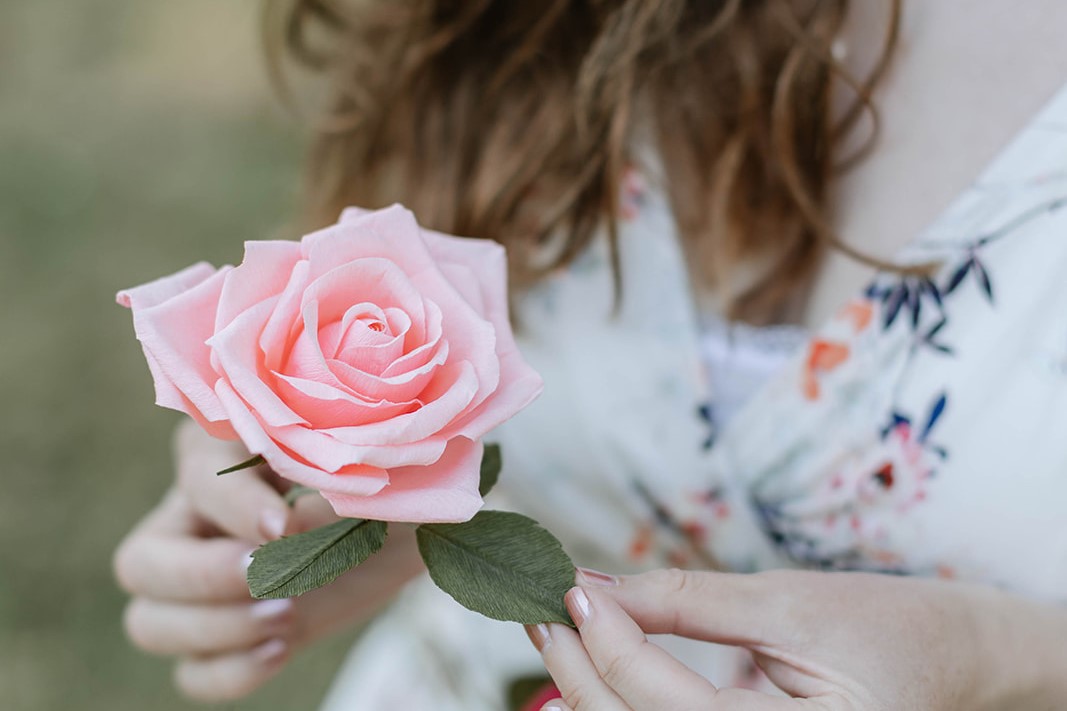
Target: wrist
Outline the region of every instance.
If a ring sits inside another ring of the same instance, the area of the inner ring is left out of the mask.
[[[973,680],[975,703],[972,708],[990,711],[1046,711],[1059,707],[1067,697],[1067,617],[1067,610],[1027,600],[993,589],[974,590],[974,622],[977,631],[975,651],[978,656],[977,678]]]

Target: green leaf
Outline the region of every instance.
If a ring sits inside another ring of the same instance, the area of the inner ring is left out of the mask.
[[[501,449],[498,444],[485,444],[480,471],[480,480],[479,491],[481,496],[485,497],[498,481],[499,476],[502,466],[502,460]]]
[[[265,544],[253,553],[253,560],[248,569],[247,577],[251,593],[256,599],[293,597],[322,586],[361,563],[383,546],[388,531],[385,522],[356,519],[344,519],[335,523]]]
[[[516,513],[484,510],[464,524],[423,524],[417,528],[418,548],[434,582],[463,606],[494,619],[531,624],[547,622],[558,622],[574,626],[563,603],[564,594],[575,584],[575,568],[557,539],[534,520]]]
[[[256,455],[251,458],[240,463],[219,471],[215,475],[220,476],[241,470],[251,468],[265,463],[265,459],[260,455]]]
[[[284,495],[284,501],[291,507],[295,506],[296,501],[303,496],[317,493],[319,491],[313,488],[301,485],[294,485]]]

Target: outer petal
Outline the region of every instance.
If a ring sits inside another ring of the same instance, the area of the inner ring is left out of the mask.
[[[120,291],[116,296],[117,303],[125,307],[133,309],[143,309],[158,305],[192,288],[217,273],[217,269],[207,262],[199,262],[171,275],[163,277],[145,284]]]
[[[512,417],[523,409],[539,396],[543,389],[543,381],[540,375],[522,359],[517,350],[501,359],[501,385],[489,398],[445,430],[442,434],[449,437],[459,435],[476,439],[482,438],[494,428]]]
[[[222,291],[216,316],[215,330],[220,330],[231,322],[239,314],[258,303],[282,292],[290,278],[293,268],[300,258],[301,254],[299,243],[288,241],[247,241],[245,245],[244,259],[240,265],[233,269],[227,277]]]
[[[479,286],[481,294],[479,301],[485,308],[478,312],[498,326],[501,316],[507,320],[508,306],[506,252],[501,245],[490,240],[457,237],[423,229],[423,238],[433,258],[441,265],[460,265],[473,273],[472,281]],[[463,270],[442,269],[444,273],[458,289],[461,285],[456,282],[461,275],[466,279],[468,273]],[[472,305],[479,303],[471,300]]]
[[[423,467],[405,467],[390,470],[390,484],[376,495],[367,497],[347,495],[323,490],[323,494],[339,516],[419,523],[468,521],[482,507],[483,502],[478,490],[483,445],[460,437],[450,441],[444,454],[436,464]]]
[[[142,286],[120,292],[117,297],[118,302],[132,309],[135,332],[144,349],[155,384],[158,404],[185,412],[202,422],[220,422],[226,420],[226,415],[212,388],[218,376],[211,366],[210,349],[204,344],[213,334],[214,317],[225,277],[231,268],[227,266],[214,272],[208,264],[198,264],[176,274]],[[224,435],[229,433],[223,428],[214,431]]]
[[[476,439],[484,436],[494,427],[505,421],[525,407],[538,396],[543,388],[543,382],[537,372],[526,363],[518,349],[511,327],[508,308],[506,255],[503,247],[491,241],[456,237],[431,231],[424,230],[424,238],[432,256],[444,265],[462,265],[463,268],[449,267],[441,270],[448,277],[469,279],[480,287],[484,315],[496,328],[496,351],[500,359],[500,387],[484,401],[471,409],[468,414],[447,431],[447,436],[460,435]]]
[[[220,439],[235,440],[239,438],[228,420],[210,421],[205,419],[203,415],[184,394],[179,391],[170,380],[166,377],[150,352],[145,349],[144,354],[155,383],[156,391],[156,404],[165,407],[187,413],[203,429],[210,435]]]
[[[388,482],[388,474],[384,470],[369,466],[347,468],[344,473],[330,473],[309,464],[294,453],[283,448],[274,440],[236,392],[225,380],[219,379],[216,388],[217,394],[230,416],[231,423],[243,442],[253,454],[261,454],[273,470],[288,480],[326,492],[330,491],[360,496],[370,496],[381,490]]]
[[[304,256],[311,262],[311,278],[314,279],[335,267],[359,259],[374,257],[383,258],[395,263],[402,271],[411,274],[436,266],[424,243],[413,213],[398,204],[384,209],[368,211],[304,237],[301,243]]]

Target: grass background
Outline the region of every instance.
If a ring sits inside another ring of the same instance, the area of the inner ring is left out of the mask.
[[[174,271],[202,258],[218,263],[239,261],[243,239],[276,236],[298,207],[301,131],[274,103],[265,79],[258,33],[259,0],[148,2],[141,0],[0,0],[0,521],[0,707],[6,711],[151,709],[165,711],[193,708],[171,689],[169,664],[131,650],[119,629],[124,598],[111,580],[110,555],[118,540],[158,497],[171,478],[167,438],[178,417],[154,407],[149,375],[133,336],[129,313],[113,304],[115,291]],[[230,709],[313,709],[338,665],[349,640],[338,639],[300,657],[265,690]]]

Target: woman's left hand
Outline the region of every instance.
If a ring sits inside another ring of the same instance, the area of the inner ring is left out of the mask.
[[[1022,601],[989,588],[948,582],[865,574],[782,571],[743,575],[671,570],[618,578],[580,571],[577,586],[565,598],[579,632],[558,624],[527,628],[564,698],[542,708],[581,711],[684,711],[689,709],[747,711],[922,709],[926,711],[1053,708],[1064,691],[1060,686],[1067,659],[1061,640],[1067,639],[1067,616],[1061,610]],[[749,649],[770,680],[792,698],[782,698],[744,689],[718,688],[646,639],[646,632],[672,634]]]

